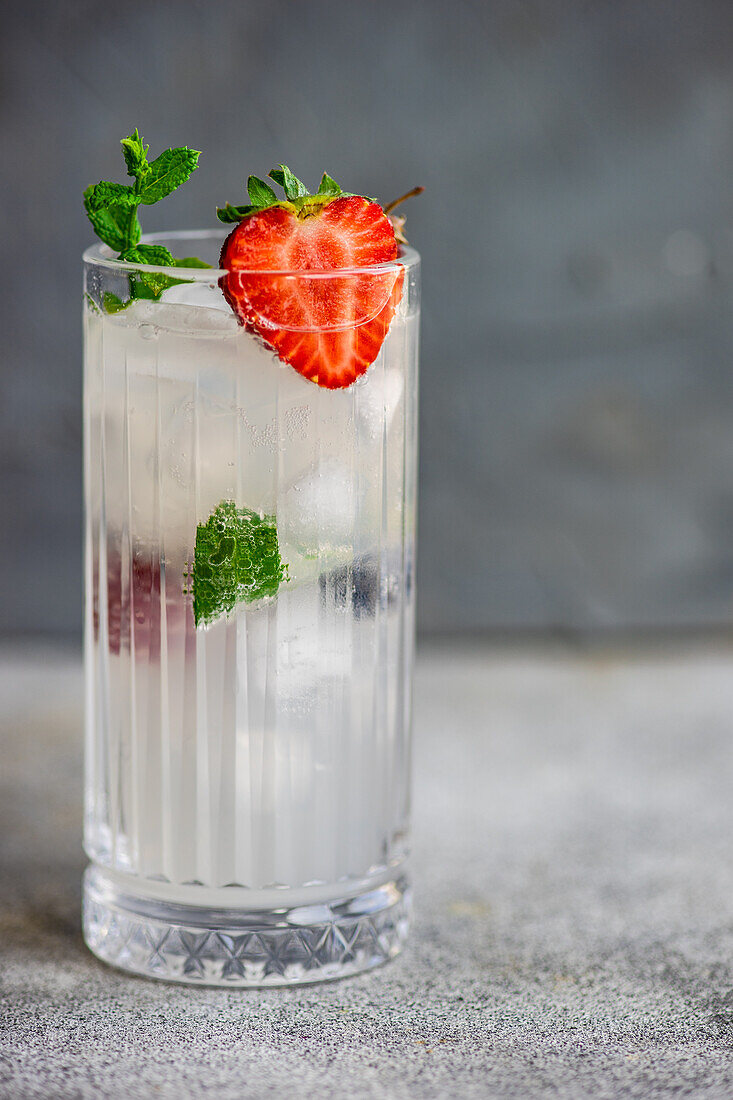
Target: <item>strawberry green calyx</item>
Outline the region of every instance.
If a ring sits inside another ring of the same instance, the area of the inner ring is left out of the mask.
[[[217,218],[224,223],[239,223],[245,218],[273,207],[280,207],[294,214],[301,220],[318,213],[330,202],[337,198],[354,197],[354,193],[345,192],[327,173],[323,174],[318,190],[315,194],[311,194],[306,187],[290,170],[286,165],[280,165],[270,171],[269,177],[285,191],[285,200],[280,200],[271,186],[254,175],[249,176],[247,186],[249,204],[239,206],[226,203],[224,207],[217,209]],[[362,196],[372,203],[376,200]]]

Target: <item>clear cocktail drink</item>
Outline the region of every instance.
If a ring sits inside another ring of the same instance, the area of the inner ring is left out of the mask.
[[[115,965],[156,976],[232,984],[310,981],[365,969],[397,952],[406,934],[409,900],[405,862],[409,821],[410,672],[413,636],[418,290],[418,256],[406,248],[392,267],[403,281],[401,298],[376,362],[348,389],[327,390],[304,378],[241,326],[217,286],[218,271],[189,271],[157,301],[140,300],[108,313],[105,295],[119,292],[120,266],[102,246],[86,252],[85,389],[87,750],[85,933],[92,950]],[[223,234],[196,235],[195,251],[216,254]],[[255,579],[244,596],[234,565],[242,561]]]

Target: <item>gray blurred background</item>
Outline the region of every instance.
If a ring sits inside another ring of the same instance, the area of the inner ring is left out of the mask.
[[[2,371],[0,375],[0,471],[5,521],[0,539],[0,633],[79,635],[81,619],[81,251],[92,237],[81,208],[82,189],[100,178],[123,179],[118,139],[137,125],[154,152],[182,143],[204,150],[198,172],[178,194],[144,215],[144,230],[212,225],[216,203],[242,200],[245,176],[284,161],[310,184],[326,169],[348,188],[388,199],[421,182],[427,193],[408,208],[410,239],[424,256],[424,289],[419,626],[423,633],[534,631],[577,632],[727,627],[733,611],[733,349],[731,228],[733,224],[733,3],[702,0],[552,3],[541,0],[304,3],[182,0],[110,5],[70,0],[3,7],[0,138],[3,154]]]

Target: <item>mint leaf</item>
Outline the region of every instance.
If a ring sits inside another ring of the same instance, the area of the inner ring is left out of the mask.
[[[311,195],[305,186],[290,170],[286,165],[280,165],[269,172],[269,176],[284,189],[287,199],[291,201],[298,198]]]
[[[193,256],[181,258],[172,258],[172,266],[183,268],[206,269],[211,269],[212,265],[209,264],[198,258]]]
[[[102,305],[106,313],[114,314],[129,307],[134,301],[139,300],[157,301],[165,288],[181,281],[155,273],[137,272],[130,276],[129,283],[130,296],[126,301],[111,292],[104,292],[102,299]]]
[[[120,258],[127,262],[147,264],[155,266],[173,266],[173,257],[169,250],[163,246],[147,244],[139,244],[134,248],[127,250]]]
[[[171,287],[193,281],[185,278],[178,278],[161,272],[145,271],[135,272],[131,285],[131,293],[133,298],[143,298],[158,301],[163,291]],[[212,266],[195,257],[187,257],[180,259],[173,258],[169,252],[161,246],[141,245],[135,250],[138,254],[143,250],[148,258],[135,261],[153,264],[157,266],[170,266],[180,268],[208,269]],[[153,251],[158,254],[156,259],[152,258]],[[164,261],[162,253],[167,253],[167,257]]]
[[[170,194],[189,178],[196,167],[200,152],[185,147],[166,150],[148,165],[147,170],[139,182],[138,197],[142,204],[151,205]]]
[[[276,194],[272,188],[265,182],[254,175],[250,175],[248,179],[247,188],[248,194],[252,204],[258,207],[268,207],[278,202]]]
[[[143,173],[147,167],[147,153],[149,146],[144,145],[136,127],[133,134],[121,140],[123,155],[127,166],[128,174],[133,177],[137,177]]]
[[[94,211],[87,210],[87,214],[97,236],[114,251],[122,252],[129,240],[136,241],[139,237],[139,222],[137,226],[137,236],[129,234],[130,210],[119,206],[113,206],[108,208]]]
[[[193,596],[193,611],[196,627],[210,624],[233,611],[237,604],[275,596],[281,583],[288,579],[287,567],[281,560],[274,517],[263,517],[250,509],[237,507],[233,501],[222,501],[204,524],[197,525],[193,566],[188,573],[189,591]]]
[[[138,271],[131,278],[130,286],[132,299],[143,299],[157,301],[160,297],[164,290],[182,281],[158,272]]]
[[[110,292],[105,292],[102,303],[105,312],[114,313],[126,308],[135,300],[142,300],[158,301],[165,290],[173,286],[184,284],[193,281],[189,279],[173,277],[160,272],[140,270],[130,274],[130,297],[126,302]],[[179,260],[173,259],[172,266],[184,268],[209,268],[212,266],[194,257],[187,257]]]
[[[136,200],[133,188],[128,185],[114,183],[107,181],[101,181],[97,184],[90,186],[84,191],[84,204],[87,212],[95,212],[113,205],[125,207],[129,209],[136,205]]]
[[[110,292],[104,292],[102,302],[104,311],[109,314],[113,314],[125,308],[129,305],[129,302],[125,302],[116,295]]]
[[[339,196],[343,193],[341,187],[326,173],[324,173],[319,186],[317,194],[322,195],[330,195]]]

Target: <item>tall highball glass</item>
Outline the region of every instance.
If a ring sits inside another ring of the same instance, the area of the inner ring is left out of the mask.
[[[104,245],[88,249],[85,260],[86,756],[84,934],[91,951],[114,966],[150,977],[229,986],[287,985],[343,976],[377,966],[400,951],[409,926],[410,689],[413,646],[419,257],[406,247],[396,262],[356,271],[257,274],[257,279],[291,280],[294,293],[308,293],[319,279],[372,281],[364,299],[375,316],[401,281],[399,301],[377,359],[349,389],[326,389],[303,377],[238,322],[219,288],[216,264],[224,233],[204,231],[146,238],[181,255],[195,253],[213,263],[212,269],[145,269],[114,261]],[[142,273],[159,270],[167,287],[159,297],[134,295]],[[348,325],[368,325],[375,317],[353,315]],[[286,328],[287,316],[262,320]]]

